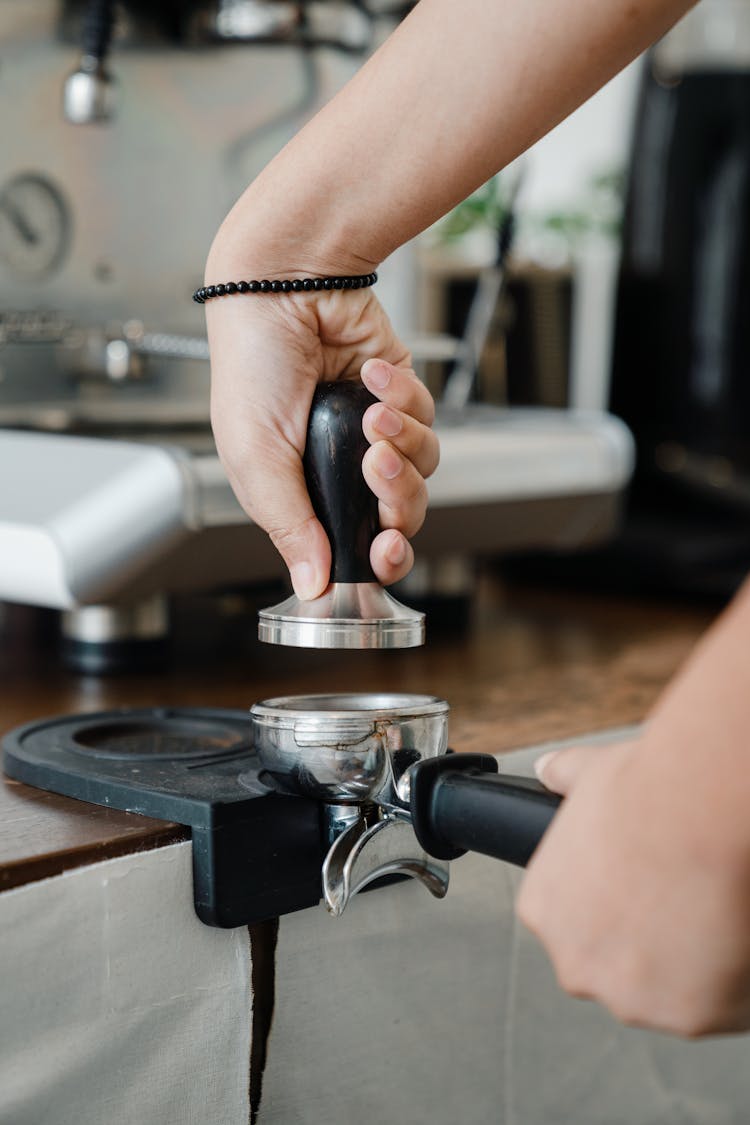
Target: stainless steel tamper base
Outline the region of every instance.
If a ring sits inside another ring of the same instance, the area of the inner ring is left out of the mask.
[[[303,602],[294,595],[278,605],[259,611],[258,639],[268,643],[297,647],[347,649],[378,649],[415,647],[424,644],[425,634],[424,614],[404,606],[391,596],[377,582],[365,583],[332,583],[320,598]]]

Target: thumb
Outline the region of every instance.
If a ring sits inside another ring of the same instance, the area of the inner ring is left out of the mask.
[[[266,482],[258,482],[264,494],[260,514],[253,517],[265,528],[288,568],[295,594],[300,600],[309,601],[321,595],[329,584],[331,567],[331,551],[325,531],[315,515],[310,501],[300,462],[287,474],[270,474]]]
[[[302,600],[311,600],[323,593],[329,583],[331,566],[331,550],[325,531],[315,515],[307,489],[300,455],[292,446],[278,440],[269,440],[268,434],[255,434],[247,427],[242,444],[224,440],[224,453],[230,448],[233,455],[223,457],[224,466],[238,500],[246,512],[269,536],[288,568],[295,594]]]
[[[544,754],[534,762],[534,770],[539,780],[549,789],[564,796],[568,795],[590,763],[595,755],[601,755],[602,748],[595,746],[577,746],[565,750],[553,751]]]

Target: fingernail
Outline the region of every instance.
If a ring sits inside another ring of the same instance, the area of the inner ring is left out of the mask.
[[[382,407],[377,409],[374,425],[377,430],[386,437],[391,437],[400,433],[403,427],[403,423],[400,415],[387,407]]]
[[[404,562],[406,555],[406,544],[402,536],[398,535],[394,535],[385,553],[387,561],[393,566],[398,567]]]
[[[540,756],[533,764],[533,766],[536,776],[544,784],[544,774],[551,760],[557,755],[558,751],[550,751]]]
[[[297,564],[290,569],[290,574],[295,594],[300,600],[307,601],[316,597],[319,591],[314,567],[309,562],[302,562]]]
[[[375,461],[375,467],[380,476],[390,480],[396,477],[402,471],[402,460],[395,451],[387,446],[377,451]]]
[[[377,390],[382,390],[389,384],[391,377],[391,373],[389,369],[385,364],[378,362],[372,362],[364,365],[361,373],[363,379],[368,386]]]

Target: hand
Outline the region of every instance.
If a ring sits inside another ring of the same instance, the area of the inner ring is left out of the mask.
[[[722,823],[720,795],[708,793],[699,776],[677,774],[666,784],[661,766],[671,755],[658,746],[661,725],[659,717],[639,742],[599,748],[573,748],[541,760],[539,774],[546,785],[567,797],[528,867],[517,903],[518,916],[540,939],[552,960],[561,987],[572,995],[601,1001],[621,1021],[690,1037],[750,1028],[750,864],[746,852]],[[737,787],[732,775],[724,777],[726,813],[733,804],[727,790]],[[707,801],[710,815],[702,815]]]
[[[435,408],[430,394],[411,369],[408,352],[395,335],[384,312],[371,289],[352,291],[229,297],[206,304],[212,367],[211,414],[218,452],[239,501],[250,516],[267,531],[288,566],[297,597],[307,600],[322,594],[329,581],[331,557],[327,536],[314,514],[304,480],[302,462],[309,411],[315,386],[319,381],[359,377],[379,400],[364,413],[363,430],[371,445],[362,463],[365,480],[378,498],[382,531],[372,543],[370,559],[378,580],[387,585],[407,575],[414,561],[409,539],[423,524],[427,502],[425,479],[438,467],[438,441],[431,429]],[[216,276],[225,275],[214,265]]]

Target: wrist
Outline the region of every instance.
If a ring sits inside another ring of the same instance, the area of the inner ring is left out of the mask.
[[[206,266],[206,283],[210,284],[235,278],[266,278],[270,280],[335,275],[350,276],[367,274],[377,269],[379,262],[369,251],[364,252],[350,232],[343,212],[337,215],[330,206],[317,206],[315,199],[294,202],[286,192],[273,189],[257,180],[243,195],[220,226],[209,253]]]

